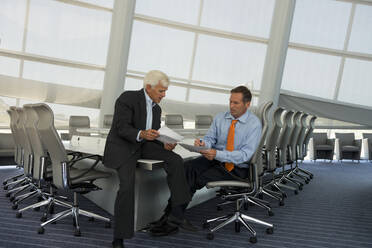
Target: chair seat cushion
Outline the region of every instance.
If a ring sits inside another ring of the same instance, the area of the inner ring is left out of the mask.
[[[90,181],[101,178],[106,178],[111,176],[111,173],[104,172],[95,170],[88,171],[88,170],[72,168],[70,170],[70,177],[73,178],[81,174],[87,172],[84,175],[71,181],[71,184],[76,184],[87,181]]]
[[[360,148],[356,146],[351,146],[347,145],[349,146],[342,146],[341,149],[343,151],[360,151]]]
[[[333,150],[333,146],[329,145],[316,145],[315,148],[317,150]]]
[[[211,181],[213,182],[208,182],[206,186],[207,188],[222,187],[230,186],[235,187],[244,187],[248,188],[251,187],[251,184],[246,182],[236,181]]]

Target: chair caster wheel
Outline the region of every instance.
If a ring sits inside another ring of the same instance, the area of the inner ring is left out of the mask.
[[[10,197],[11,193],[9,191],[7,194],[6,192],[6,197]]]
[[[298,190],[295,190],[294,193],[296,195],[298,195]]]
[[[253,236],[255,237],[250,237],[250,240],[248,240],[252,243],[256,243],[257,241],[257,237]]]
[[[213,240],[214,238],[214,234],[212,233],[208,233],[206,237],[207,237],[208,240]]]
[[[279,206],[284,206],[285,204],[283,200],[282,200],[279,202]]]
[[[8,190],[8,186],[4,186],[4,190]]]
[[[210,226],[211,225],[207,222],[204,222],[202,225],[203,229],[208,229]]]
[[[222,211],[224,209],[220,206],[217,206],[217,211]]]
[[[46,216],[42,216],[40,219],[41,222],[45,222],[47,219],[47,217]]]
[[[270,210],[268,212],[269,217],[270,216],[274,216],[274,212]]]
[[[313,175],[310,175],[310,179],[313,179]]]
[[[111,220],[110,222],[106,222],[105,224],[105,228],[111,228]]]
[[[88,221],[93,222],[96,220],[92,217],[89,217]]]
[[[238,233],[240,232],[240,225],[241,227],[240,222],[235,222],[235,232]]]
[[[80,229],[76,229],[74,233],[74,236],[81,236],[81,232]]]
[[[273,234],[274,231],[273,228],[267,228],[266,231],[267,234]]]
[[[14,210],[18,209],[18,204],[14,204],[13,206],[12,204],[12,209]]]
[[[9,200],[11,201],[9,202],[13,202],[15,198],[14,196],[10,196]]]
[[[38,230],[38,234],[44,234],[45,230],[43,227],[40,227]]]
[[[38,212],[39,210],[40,212],[40,207],[35,207],[37,208],[33,208],[33,210]]]
[[[282,196],[283,198],[287,198],[287,194],[285,193],[283,193]]]
[[[305,180],[305,183],[308,184],[309,184],[309,180]]]
[[[22,218],[22,213],[21,212],[17,212],[16,214],[16,218]]]
[[[4,180],[3,185],[6,185],[8,183],[5,181]]]

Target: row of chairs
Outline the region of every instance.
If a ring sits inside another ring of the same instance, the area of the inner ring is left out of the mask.
[[[256,108],[251,107],[251,111],[258,116],[261,121],[263,129],[258,148],[249,162],[250,166],[250,177],[245,179],[235,178],[237,180],[225,181],[216,181],[207,183],[207,188],[221,187],[217,194],[224,200],[216,208],[221,209],[225,204],[235,203],[235,209],[234,213],[207,220],[203,224],[203,228],[209,228],[208,239],[214,239],[214,232],[234,221],[235,225],[235,231],[239,233],[241,224],[251,233],[250,242],[254,243],[257,242],[256,232],[248,223],[253,223],[265,226],[268,234],[274,233],[274,225],[264,221],[249,216],[243,212],[251,204],[261,207],[268,212],[270,217],[274,214],[268,201],[263,200],[263,196],[267,196],[278,201],[280,206],[284,206],[284,200],[287,196],[286,190],[290,190],[297,194],[299,190],[303,189],[304,184],[309,182],[313,177],[313,174],[300,168],[298,161],[303,160],[306,155],[307,146],[314,129],[314,122],[317,117],[298,111],[286,110],[280,107],[273,110],[271,117],[269,113],[272,107],[272,102],[268,102]],[[216,222],[221,222],[212,228],[209,227]],[[270,180],[264,181],[268,174]],[[285,167],[290,164],[290,168]]]
[[[101,189],[94,184],[96,179],[111,177],[110,173],[102,172],[95,169],[97,165],[101,160],[101,156],[97,155],[84,156],[80,153],[72,152],[68,153],[65,149],[60,137],[57,132],[54,125],[54,115],[49,106],[43,103],[38,104],[26,104],[22,108],[11,106],[8,111],[10,118],[10,126],[13,136],[15,144],[15,159],[17,166],[23,168],[23,173],[14,177],[8,179],[3,182],[4,188],[7,192],[6,195],[12,203],[12,209],[17,210],[16,217],[21,218],[24,212],[30,209],[38,210],[44,206],[45,210],[41,218],[41,223],[38,230],[38,234],[43,234],[45,230],[45,226],[67,217],[72,217],[74,228],[74,236],[80,236],[79,215],[85,216],[91,219],[97,219],[106,222],[106,227],[110,227],[111,222],[110,219],[79,208],[78,195]],[[77,168],[79,162],[88,158],[91,165],[88,169]],[[54,214],[54,209],[55,205],[65,208],[61,212]],[[28,205],[23,204],[31,200],[35,200]],[[68,200],[72,194],[73,199]],[[65,195],[60,195],[61,191]]]
[[[362,133],[363,141],[360,139],[355,139],[354,133],[335,133],[336,139],[331,139],[327,137],[327,133],[314,133],[313,137],[310,143],[309,150],[311,160],[323,159],[332,161],[335,154],[337,160],[341,160],[346,159],[360,161],[362,148],[362,141],[364,144],[364,149],[366,150],[367,158],[365,159],[370,160],[372,157],[372,134],[366,133]]]
[[[173,129],[183,129],[184,125],[183,116],[179,114],[166,114],[165,117],[165,125],[170,128]],[[213,116],[209,115],[195,115],[195,129],[208,129],[210,126],[213,120]]]

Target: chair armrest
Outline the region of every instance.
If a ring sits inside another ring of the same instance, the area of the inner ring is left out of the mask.
[[[361,148],[362,140],[361,139],[358,139],[354,140],[354,142],[355,146],[359,147],[360,150]]]
[[[335,139],[327,139],[326,144],[329,145],[331,145],[334,149],[335,143]]]
[[[339,160],[340,160],[341,156],[340,151],[340,142],[338,138],[336,138],[335,141],[335,149],[336,159]]]
[[[80,157],[74,160],[70,160],[68,163],[68,164],[71,168],[76,162],[86,159],[91,159],[95,158],[95,161],[89,169],[85,170],[81,173],[78,175],[74,177],[71,177],[70,180],[74,180],[81,177],[85,175],[91,171],[96,167],[98,163],[102,161],[102,156],[98,155],[87,155],[89,156]]]
[[[370,154],[369,147],[369,142],[368,138],[364,138],[362,141],[362,145],[364,153],[362,154],[365,156],[362,156],[368,160],[370,160],[371,159],[369,155]]]
[[[310,138],[308,146],[309,152],[310,160],[314,160],[315,158],[315,146],[313,138]]]

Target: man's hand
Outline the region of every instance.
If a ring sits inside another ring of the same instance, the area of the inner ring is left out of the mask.
[[[171,151],[176,147],[177,143],[173,144],[167,143],[164,144],[164,149]]]
[[[140,138],[142,139],[149,140],[149,141],[154,140],[158,137],[159,137],[159,132],[157,130],[151,129],[147,129],[149,130],[141,130],[140,134]]]
[[[216,150],[214,149],[209,149],[207,150],[203,150],[199,152],[203,155],[203,156],[209,160],[213,160],[215,158],[216,154]]]
[[[205,146],[205,142],[199,139],[195,139],[194,144],[194,146]]]

